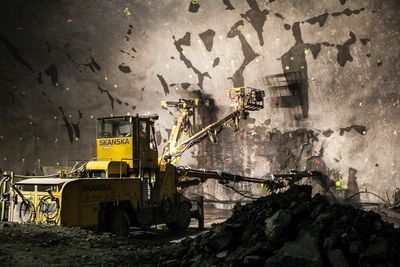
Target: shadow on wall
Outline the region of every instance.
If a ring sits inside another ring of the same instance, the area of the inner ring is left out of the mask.
[[[285,53],[280,57],[283,74],[264,76],[264,82],[268,87],[271,97],[271,106],[278,108],[290,108],[289,113],[289,118],[284,118],[290,121],[295,121],[295,126],[299,126],[299,121],[308,117],[309,106],[308,91],[309,87],[308,78],[308,67],[306,57],[310,52],[315,60],[321,50],[321,44],[317,43],[315,44],[305,43],[302,38],[300,22],[295,22],[292,27],[292,32],[295,42],[293,46]],[[302,110],[298,111],[296,107],[298,107]]]
[[[309,106],[308,99],[308,88],[307,73],[302,71],[297,71],[295,72],[287,72],[280,74],[270,75],[263,77],[264,83],[268,89],[271,103],[270,106],[275,109],[286,109],[289,111],[284,115],[289,117],[284,120],[290,122],[294,121],[296,126],[300,126],[299,123],[303,118],[307,118]]]
[[[353,202],[358,203],[361,201],[360,196],[360,194],[356,194],[360,191],[358,186],[356,174],[357,174],[357,170],[350,168],[349,170],[349,174],[347,188],[344,193],[344,197],[350,201],[348,202]]]

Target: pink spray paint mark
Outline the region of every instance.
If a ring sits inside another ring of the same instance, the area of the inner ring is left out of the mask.
[[[246,131],[244,130],[240,130],[240,134],[239,132],[240,136],[241,140],[242,139],[246,138]]]
[[[313,160],[314,164],[319,165],[320,165],[321,161],[320,159],[315,159]]]

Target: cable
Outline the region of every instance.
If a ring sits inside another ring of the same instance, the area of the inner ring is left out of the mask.
[[[254,200],[259,199],[257,198],[256,198],[246,195],[243,193],[239,191],[233,187],[228,185],[229,184],[221,184],[224,186],[231,189],[232,190],[238,194],[246,198]]]
[[[6,193],[2,191],[3,189],[3,183],[4,183],[10,180],[10,177],[8,176],[6,176],[2,178],[0,182],[0,195],[2,195],[4,193]]]
[[[384,202],[386,204],[390,206],[389,203],[377,194],[372,192],[364,191],[361,191],[357,192],[344,199],[344,201],[348,201],[349,200],[355,196],[361,194],[363,194],[364,193],[373,195]]]
[[[77,161],[75,165],[73,166],[71,170],[68,174],[71,175],[78,172],[84,172],[86,170],[86,166],[88,162],[86,161]],[[81,166],[78,165],[81,164]],[[80,167],[77,167],[78,166]]]
[[[35,208],[33,202],[29,199],[25,198],[25,197],[15,184],[12,184],[11,187],[17,194],[17,195],[21,197],[22,200],[19,208],[19,212],[18,215],[22,222],[30,222],[35,220],[36,216]],[[24,219],[27,212],[29,208],[29,215],[28,219]],[[22,215],[22,207],[25,206],[24,215],[23,213]],[[24,216],[24,218],[23,219],[23,214]]]
[[[203,193],[204,197],[204,203],[210,203],[229,204],[235,204],[239,202],[240,203],[249,203],[253,201],[249,200],[222,200],[215,198],[215,196],[211,194],[205,192]],[[192,202],[195,201],[194,198],[198,197],[198,194],[189,194],[188,197]]]
[[[30,222],[34,221],[36,217],[36,213],[33,202],[24,198],[21,203],[18,215],[22,222],[27,223],[25,222]],[[29,216],[27,217],[26,218],[27,212],[28,211]],[[23,206],[25,206],[26,207],[24,211],[23,210]]]
[[[176,152],[173,156],[172,154],[170,160],[171,161],[176,158],[181,156],[186,150],[190,148],[197,143],[201,141],[203,137],[207,135],[207,133],[204,134],[194,139],[187,143],[185,142],[180,145],[182,145],[186,144],[186,146],[182,148],[182,150],[177,153]]]
[[[52,223],[50,222],[58,223],[53,219],[56,219],[58,215],[59,211],[59,204],[58,199],[52,196],[53,195],[50,195],[42,197],[38,205],[37,210],[38,217],[40,220],[42,215],[46,219],[46,223]],[[55,204],[55,206],[53,206],[53,201]],[[47,201],[50,200],[50,202]]]

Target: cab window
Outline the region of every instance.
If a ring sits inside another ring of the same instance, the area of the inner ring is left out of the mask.
[[[128,118],[110,118],[108,119],[103,119],[98,121],[98,138],[110,138],[127,137],[131,137],[133,132],[133,128],[132,124]]]
[[[138,131],[139,137],[144,138],[146,138],[146,131],[147,125],[146,121],[139,121],[139,133]]]

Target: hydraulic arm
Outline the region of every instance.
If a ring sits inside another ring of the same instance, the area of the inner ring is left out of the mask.
[[[235,110],[216,122],[209,125],[185,140],[178,144],[172,140],[169,143],[169,147],[162,156],[160,164],[170,163],[175,159],[179,157],[186,151],[194,145],[208,136],[213,143],[217,142],[217,136],[221,131],[224,128],[228,126],[230,122],[234,122],[234,128],[236,131],[239,127],[239,119],[247,119],[250,111],[256,111],[262,109],[264,106],[264,102],[265,92],[258,89],[247,87],[241,87],[239,88],[235,88],[229,89],[229,96],[231,101],[231,105]],[[176,132],[174,136],[179,136]]]
[[[204,182],[209,179],[217,180],[222,184],[226,184],[230,182],[242,182],[257,183],[271,191],[275,191],[298,182],[303,178],[320,177],[323,175],[319,172],[315,171],[297,171],[293,170],[289,173],[281,174],[273,174],[269,177],[263,178],[257,178],[233,174],[216,170],[201,170],[197,169],[185,168],[182,167],[178,169],[178,175],[181,177],[177,185],[183,187],[188,187],[192,186],[197,185]]]

